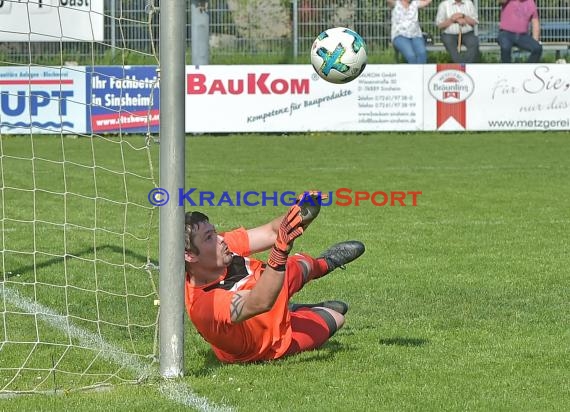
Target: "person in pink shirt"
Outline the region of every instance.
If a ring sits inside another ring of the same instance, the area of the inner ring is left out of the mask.
[[[538,63],[542,54],[542,46],[540,42],[540,25],[538,11],[536,4],[534,0],[499,0],[501,8],[499,32],[497,40],[501,51],[501,63],[512,63],[512,51],[513,45],[530,52],[527,63]],[[531,34],[529,34],[529,22],[531,25]]]

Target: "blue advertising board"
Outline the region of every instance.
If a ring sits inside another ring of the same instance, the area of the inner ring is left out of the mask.
[[[87,68],[87,96],[90,96],[91,109],[87,114],[88,131],[92,133],[144,133],[149,132],[154,133],[159,131],[159,80],[156,66],[95,66]]]

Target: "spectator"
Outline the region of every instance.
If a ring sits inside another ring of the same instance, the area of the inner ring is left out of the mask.
[[[501,8],[499,32],[497,40],[501,51],[501,63],[512,63],[512,51],[513,45],[530,52],[527,63],[538,63],[542,54],[542,46],[540,42],[540,25],[537,6],[533,0],[499,0]],[[532,37],[528,32],[529,21],[531,23]]]
[[[479,23],[477,11],[471,0],[444,0],[439,4],[436,19],[436,25],[442,31],[441,38],[444,45],[451,58],[454,63],[475,63],[479,61],[479,40],[474,31],[475,26]],[[466,50],[463,55],[460,47],[465,46]]]
[[[387,0],[388,7],[392,8],[391,17],[391,37],[394,48],[403,55],[407,63],[418,64],[425,64],[427,61],[427,53],[425,41],[418,19],[418,9],[428,6],[432,0]]]

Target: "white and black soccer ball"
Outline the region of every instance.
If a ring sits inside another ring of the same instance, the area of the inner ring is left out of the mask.
[[[336,27],[327,30],[318,35],[313,44],[311,50],[311,62],[315,70],[320,77],[332,83],[338,84],[347,83],[357,78],[363,71],[367,63],[367,47],[363,38],[353,30],[343,27]]]

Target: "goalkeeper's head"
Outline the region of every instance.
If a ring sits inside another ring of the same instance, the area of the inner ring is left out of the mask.
[[[233,255],[222,237],[218,235],[215,228],[209,221],[208,217],[200,212],[194,211],[185,213],[185,232],[184,236],[185,246],[185,260],[193,272],[204,272],[210,274],[214,274],[219,273],[220,269],[225,268],[231,263]]]
[[[199,256],[200,252],[196,245],[195,240],[200,225],[203,224],[209,223],[209,218],[204,214],[200,212],[194,211],[192,212],[186,212],[185,217],[185,251],[193,253]]]

